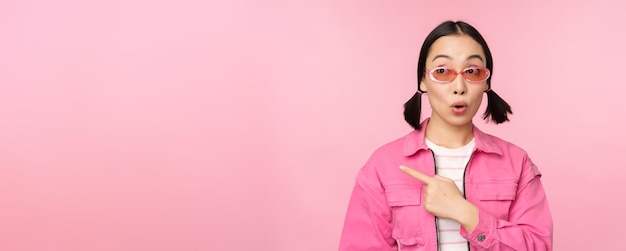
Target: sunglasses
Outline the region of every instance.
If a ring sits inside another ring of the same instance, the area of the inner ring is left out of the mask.
[[[466,81],[471,82],[481,82],[487,80],[490,76],[490,70],[484,67],[474,66],[469,67],[459,72],[456,71],[447,67],[441,66],[443,67],[437,67],[430,70],[425,68],[425,70],[433,81],[441,83],[446,83],[454,81],[456,79],[457,75],[461,74]]]

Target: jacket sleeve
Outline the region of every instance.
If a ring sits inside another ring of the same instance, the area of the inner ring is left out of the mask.
[[[339,246],[339,251],[379,251],[398,250],[395,240],[392,237],[391,212],[386,199],[383,187],[381,185],[375,169],[370,166],[366,165],[359,173],[349,202]]]
[[[476,228],[469,234],[461,227],[461,235],[465,237],[470,243],[474,247],[478,250],[487,250],[496,251],[515,250],[519,251],[526,250],[534,250],[538,251],[549,250],[553,249],[552,238],[553,222],[544,190],[540,179],[541,175],[538,169],[527,156],[524,156],[523,170],[518,185],[518,190],[515,198],[511,205],[508,220],[500,220],[479,209],[479,222]]]

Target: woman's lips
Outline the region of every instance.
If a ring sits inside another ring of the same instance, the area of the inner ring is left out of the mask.
[[[456,115],[461,115],[465,113],[467,109],[467,104],[463,102],[455,102],[457,103],[453,103],[451,107],[452,108],[452,112]]]

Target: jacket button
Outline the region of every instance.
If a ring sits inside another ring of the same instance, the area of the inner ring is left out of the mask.
[[[477,237],[478,241],[482,242],[483,241],[485,240],[485,235],[483,234],[479,234]]]

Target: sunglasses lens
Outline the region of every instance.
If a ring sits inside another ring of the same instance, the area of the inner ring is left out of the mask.
[[[485,80],[489,77],[489,73],[488,69],[484,68],[467,68],[463,73],[464,76],[467,80],[476,82]]]
[[[449,81],[453,80],[456,76],[456,73],[449,69],[445,68],[436,68],[431,71],[431,74],[434,79],[438,81]]]

